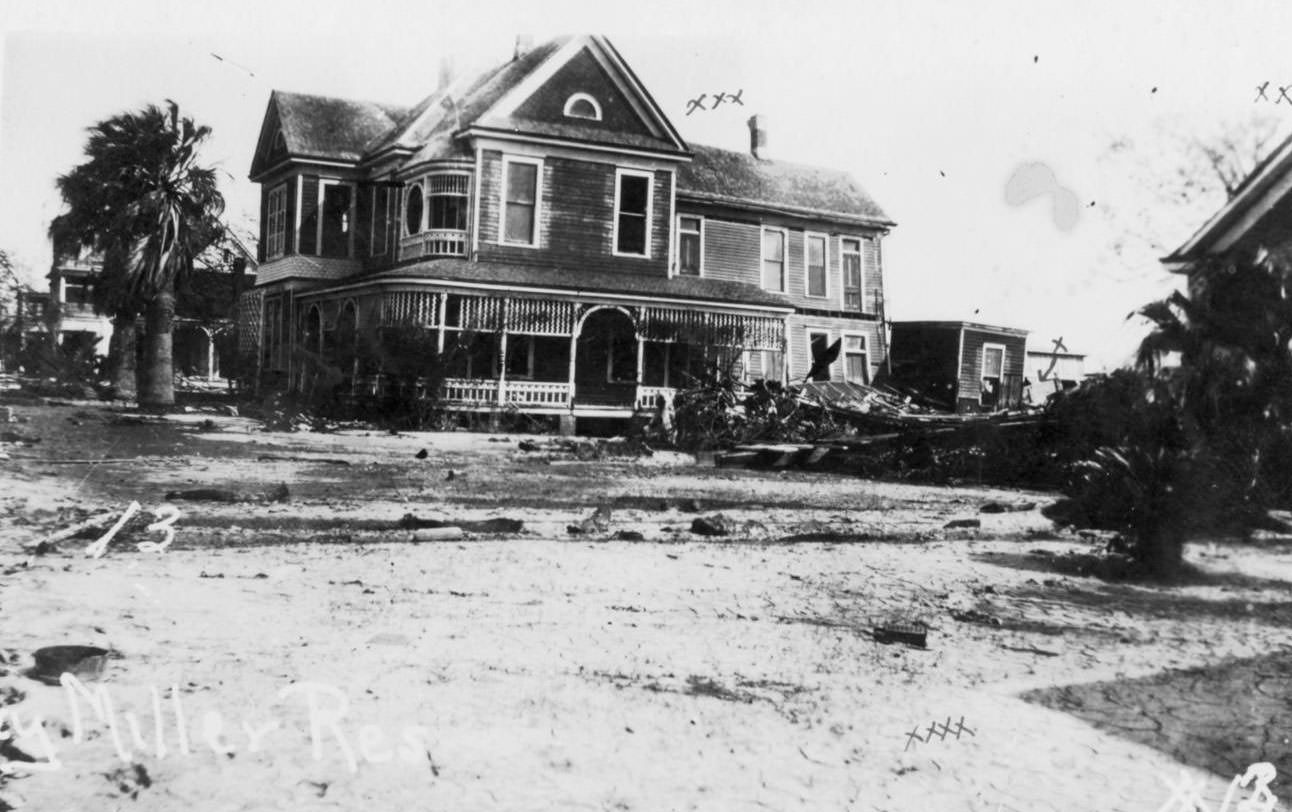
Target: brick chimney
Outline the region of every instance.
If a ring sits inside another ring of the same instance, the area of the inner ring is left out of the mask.
[[[533,45],[533,36],[528,34],[522,34],[516,36],[513,61],[518,60],[527,54],[531,49]]]
[[[769,159],[768,146],[768,138],[766,116],[760,114],[756,114],[747,121],[750,132],[750,152],[756,159],[763,160]]]
[[[453,56],[444,56],[440,62],[437,77],[437,92],[445,90],[454,79],[455,67]]]

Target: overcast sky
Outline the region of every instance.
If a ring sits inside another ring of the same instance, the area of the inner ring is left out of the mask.
[[[61,207],[53,180],[80,161],[86,126],[122,111],[171,98],[213,132],[205,158],[221,167],[231,215],[253,224],[258,191],[245,179],[270,90],[275,88],[412,105],[433,90],[441,57],[451,55],[461,71],[509,57],[517,31],[544,37],[583,30],[607,34],[687,140],[744,150],[750,113],[766,114],[775,157],[849,170],[898,224],[885,243],[885,279],[891,319],[964,319],[1031,329],[1034,349],[1062,336],[1069,349],[1090,353],[1093,367],[1118,365],[1128,357],[1143,327],[1124,318],[1136,306],[1166,293],[1171,283],[1149,248],[1115,257],[1109,247],[1145,199],[1144,176],[1108,159],[1109,144],[1126,139],[1155,167],[1170,162],[1171,133],[1203,132],[1257,112],[1292,120],[1292,103],[1275,104],[1279,85],[1292,85],[1287,39],[1292,9],[1275,3],[811,2],[522,3],[456,2],[91,2],[4,0],[0,108],[0,243],[43,287],[50,260],[45,228]],[[1180,243],[1200,222],[1197,212],[1162,210],[1152,226],[1166,243]],[[744,104],[687,113],[689,99],[739,91]],[[1268,80],[1267,99],[1258,101],[1257,87]]]

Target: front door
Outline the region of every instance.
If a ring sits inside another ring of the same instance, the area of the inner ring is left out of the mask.
[[[585,320],[577,344],[575,366],[575,405],[622,406],[632,407],[635,403],[637,382],[637,341],[632,320],[621,311],[614,309],[603,309],[592,312]]]

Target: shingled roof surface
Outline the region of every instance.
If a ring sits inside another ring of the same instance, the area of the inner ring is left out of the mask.
[[[719,280],[694,277],[645,276],[623,272],[574,270],[557,267],[519,265],[488,262],[472,262],[462,259],[440,259],[423,261],[377,273],[364,278],[370,280],[413,277],[440,280],[499,284],[520,287],[536,287],[578,291],[645,295],[702,302],[753,305],[784,309],[791,307],[784,296],[767,292],[755,286]]]
[[[358,162],[364,153],[366,146],[396,126],[409,112],[408,108],[377,103],[279,91],[273,91],[287,149],[291,154]]]
[[[846,172],[780,161],[762,160],[747,154],[699,144],[689,144],[694,156],[692,163],[679,166],[677,180],[679,193],[726,202],[779,205],[814,211],[843,214],[885,225],[894,224],[876,202]]]
[[[479,75],[464,85],[454,82],[446,90],[456,104],[457,112],[441,103],[444,93],[434,94],[437,103],[430,107],[431,114],[418,122],[414,131],[400,137],[400,141],[424,145],[413,156],[411,164],[446,156],[445,149],[452,150],[450,135],[460,127],[468,127],[570,39],[562,36],[532,48],[518,59],[513,59]]]

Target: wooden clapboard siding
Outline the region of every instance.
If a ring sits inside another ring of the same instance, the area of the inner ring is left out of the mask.
[[[544,158],[541,175],[540,208],[537,226],[538,244],[536,248],[500,244],[501,197],[503,180],[503,153],[486,150],[482,156],[481,177],[479,181],[479,260],[530,264],[552,264],[577,270],[581,268],[664,275],[667,271],[669,241],[668,220],[671,192],[671,174],[662,170],[654,172],[648,258],[615,256],[612,251],[616,172],[615,164],[551,157]]]
[[[795,314],[790,316],[787,332],[789,347],[789,367],[791,380],[800,380],[810,371],[812,361],[808,331],[829,333],[829,344],[837,341],[846,333],[863,335],[866,339],[869,380],[873,381],[878,373],[882,360],[880,353],[882,325],[876,322],[831,317]],[[844,381],[844,357],[841,350],[839,358],[830,366],[831,381]]]
[[[760,285],[761,255],[761,231],[757,225],[706,218],[703,223],[704,256],[701,271],[701,277],[756,285]]]
[[[1026,338],[1013,335],[966,328],[964,332],[963,344],[958,381],[958,399],[976,401],[981,397],[982,349],[984,344],[999,344],[1005,347],[1005,357],[1004,374],[1008,376],[1023,376],[1025,369],[1025,352]]]

